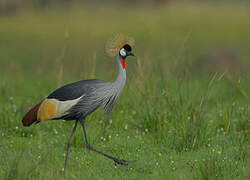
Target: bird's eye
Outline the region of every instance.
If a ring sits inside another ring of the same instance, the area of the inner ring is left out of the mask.
[[[126,52],[124,48],[123,47],[120,51],[120,55],[122,56],[126,56]]]

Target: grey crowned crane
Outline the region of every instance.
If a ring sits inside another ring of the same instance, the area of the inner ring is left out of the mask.
[[[91,150],[96,152],[114,161],[115,164],[127,165],[128,161],[117,158],[98,150],[92,146],[91,146],[89,142],[85,124],[85,120],[87,116],[99,108],[103,108],[110,113],[121,92],[125,84],[126,80],[126,76],[125,61],[128,56],[134,56],[131,46],[127,43],[119,47],[119,50],[115,53],[117,54],[116,59],[118,66],[118,76],[114,82],[106,82],[102,80],[92,79],[79,81],[74,83],[68,84],[58,89],[53,92],[43,100],[28,111],[22,120],[23,126],[29,126],[34,123],[43,122],[50,120],[56,120],[60,119],[67,120],[75,120],[75,124],[72,131],[67,144],[67,151],[65,160],[64,169],[66,168],[68,158],[73,136],[79,122],[82,126],[85,138],[86,147]]]

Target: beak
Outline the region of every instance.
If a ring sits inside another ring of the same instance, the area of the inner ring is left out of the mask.
[[[128,56],[135,56],[135,54],[131,52],[130,53],[129,51]]]

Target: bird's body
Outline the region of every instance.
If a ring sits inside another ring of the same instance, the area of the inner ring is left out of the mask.
[[[86,116],[91,113],[99,107],[104,108],[107,112],[111,112],[111,111],[125,84],[126,80],[126,70],[120,62],[122,61],[120,56],[117,56],[118,70],[118,74],[117,79],[113,82],[106,82],[101,80],[93,79],[79,81],[74,83],[68,84],[58,89],[53,92],[39,104],[37,111],[37,115],[29,119],[23,121],[24,125],[28,126],[35,122],[42,122],[44,121],[61,119],[68,120],[75,120]],[[24,123],[27,122],[27,124]]]
[[[118,66],[118,76],[114,82],[106,82],[102,80],[93,79],[80,81],[66,85],[58,89],[53,92],[46,98],[40,103],[33,107],[24,117],[22,121],[24,126],[29,126],[35,122],[42,122],[50,120],[56,120],[60,119],[69,120],[76,120],[76,123],[71,135],[68,145],[68,148],[65,165],[66,168],[67,158],[72,138],[77,125],[78,121],[80,121],[83,127],[85,136],[86,143],[88,148],[102,154],[107,157],[113,159],[117,163],[123,164],[125,161],[113,157],[97,150],[89,145],[88,141],[87,134],[85,127],[85,119],[87,116],[98,108],[104,108],[106,111],[111,112],[113,107],[123,88],[125,84],[126,80],[125,58],[128,56],[133,54],[129,45],[125,45],[119,52],[116,58]]]

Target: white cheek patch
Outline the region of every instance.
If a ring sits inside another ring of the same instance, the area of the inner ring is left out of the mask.
[[[126,52],[124,48],[123,47],[120,51],[120,55],[122,56],[126,56]]]

